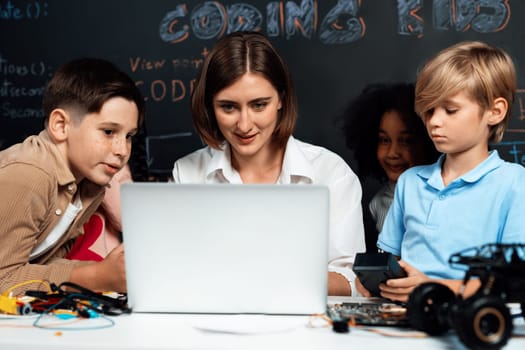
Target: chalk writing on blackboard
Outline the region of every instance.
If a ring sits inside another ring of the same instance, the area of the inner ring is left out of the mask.
[[[132,73],[154,73],[169,70],[172,72],[168,76],[175,76],[172,74],[183,73],[180,75],[189,75],[184,73],[188,71],[191,79],[176,78],[170,79],[165,79],[166,74],[157,74],[157,78],[149,79],[141,78],[136,80],[137,86],[139,86],[145,97],[146,101],[151,100],[157,102],[168,100],[172,102],[177,102],[182,100],[191,93],[195,79],[194,77],[202,65],[203,59],[208,53],[207,48],[203,48],[198,57],[181,58],[181,57],[166,59],[168,58],[148,58],[139,56],[129,57],[130,69]]]
[[[140,76],[140,78],[135,79],[144,96],[146,101],[159,102],[165,101],[176,102],[181,101],[191,93],[195,79],[196,74],[202,65],[204,56],[208,53],[207,47],[203,49],[197,57],[156,58],[150,58],[139,56],[129,57],[129,65],[131,72]],[[166,79],[167,75],[171,79]]]
[[[47,65],[42,61],[37,61],[26,64],[20,64],[9,62],[0,52],[0,73],[4,76],[21,76],[19,77],[28,76],[44,76],[47,74],[49,74]]]
[[[160,22],[159,29],[160,38],[165,42],[176,44],[186,40],[192,36],[202,40],[215,39],[232,32],[243,30],[264,31],[270,37],[282,37],[289,39],[297,35],[310,39],[317,37],[322,44],[345,44],[354,42],[364,37],[366,30],[366,18],[362,17],[359,12],[362,2],[358,0],[340,0],[323,15],[319,13],[317,0],[304,0],[300,1],[269,1],[258,6],[241,2],[231,5],[224,5],[218,1],[206,1],[196,4],[190,11],[186,4],[177,5],[174,10],[167,12]],[[462,32],[471,30],[481,33],[489,33],[501,31],[507,26],[511,13],[508,0],[432,0],[432,21],[429,21],[435,30],[453,30]],[[402,35],[409,35],[419,38],[423,36],[425,23],[420,13],[423,6],[423,0],[397,0],[397,13],[391,14],[398,17],[397,32]],[[378,12],[384,9],[378,8]]]
[[[33,118],[43,118],[44,116],[43,110],[39,107],[34,108],[26,107],[21,107],[14,105],[9,102],[3,102],[0,106],[0,116],[12,119]]]
[[[18,119],[29,118],[43,118],[43,113],[41,106],[41,101],[45,88],[46,83],[52,72],[51,68],[44,62],[39,60],[25,63],[12,62],[6,57],[0,53],[0,96],[3,102],[0,105],[0,118]],[[34,103],[27,103],[31,98]]]
[[[0,1],[0,20],[37,20],[48,15],[48,6],[47,2],[37,1],[28,1],[23,3],[17,2],[16,5],[10,0],[9,0],[4,3]]]
[[[525,166],[525,141],[503,141],[493,146],[497,149],[502,157],[508,160]]]
[[[457,31],[464,31],[471,29],[480,33],[497,32],[503,29],[509,21],[511,12],[508,0],[483,0],[479,1],[463,0],[433,0],[433,24],[436,29],[448,29],[453,28]]]
[[[179,79],[173,79],[169,80],[161,79],[156,79],[148,82],[141,80],[136,81],[136,85],[140,88],[143,93],[145,101],[151,100],[157,102],[168,100],[172,102],[177,102],[182,100],[191,93],[195,79],[190,80],[189,82]],[[149,84],[146,86],[143,84]]]

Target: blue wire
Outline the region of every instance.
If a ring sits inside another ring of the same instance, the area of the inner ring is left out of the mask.
[[[96,313],[100,318],[108,322],[108,324],[96,326],[86,327],[51,327],[40,324],[41,319],[47,314],[56,309],[67,300],[72,300],[76,297],[83,297],[83,294],[72,294],[67,296],[59,302],[51,306],[40,314],[33,323],[33,326],[37,328],[52,330],[92,330],[109,328],[115,326],[115,321],[112,319],[101,313]],[[96,312],[94,309],[90,311]]]

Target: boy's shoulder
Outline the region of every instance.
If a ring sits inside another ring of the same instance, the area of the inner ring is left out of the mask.
[[[42,158],[46,158],[46,156],[49,152],[48,142],[42,132],[41,134],[29,136],[21,142],[13,145],[6,149],[0,152],[0,164],[3,165],[16,162],[27,163],[42,163]]]
[[[521,164],[516,163],[507,161],[503,161],[503,162],[500,167],[500,171],[507,179],[507,176],[513,177],[519,179],[523,179],[525,182],[525,166]]]
[[[33,171],[44,174],[47,176],[55,176],[60,177],[65,183],[74,181],[73,175],[60,155],[58,150],[53,142],[48,137],[47,132],[44,131],[37,135],[33,135],[28,137],[20,143],[14,145],[0,152],[0,168],[6,170],[9,168],[25,168],[25,171]],[[40,171],[35,171],[37,169]]]
[[[525,182],[525,167],[521,164],[508,161],[502,158],[497,150],[495,150],[490,152],[489,156],[479,167],[477,176],[481,178],[488,175],[489,179],[490,177],[494,183],[499,183],[503,177],[506,183],[514,182],[516,181],[521,182]]]

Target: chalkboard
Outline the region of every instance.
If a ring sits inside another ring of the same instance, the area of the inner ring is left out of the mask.
[[[418,66],[441,49],[461,40],[480,40],[506,49],[516,61],[519,91],[513,109],[514,117],[502,143],[498,147],[503,158],[525,165],[525,45],[525,0],[333,0],[257,1],[99,0],[77,1],[41,0],[26,1],[0,0],[0,150],[42,129],[41,97],[46,82],[57,67],[66,61],[83,56],[99,57],[111,60],[135,80],[147,100],[147,145],[149,168],[152,173],[169,174],[175,159],[203,145],[192,129],[189,107],[189,97],[194,80],[207,52],[218,38],[232,31],[257,30],[267,34],[281,52],[290,66],[298,94],[300,113],[295,135],[302,140],[324,146],[338,153],[352,165],[352,153],[345,147],[343,135],[336,121],[347,102],[367,84],[377,82],[414,81]]]

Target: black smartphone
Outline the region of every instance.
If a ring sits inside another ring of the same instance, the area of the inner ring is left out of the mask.
[[[390,253],[357,253],[353,266],[353,270],[365,288],[374,296],[380,297],[379,283],[384,283],[387,279],[406,277],[406,272],[402,269],[394,255]]]

